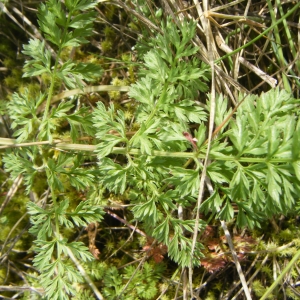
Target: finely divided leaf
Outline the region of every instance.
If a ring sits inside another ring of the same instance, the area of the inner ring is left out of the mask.
[[[233,208],[231,204],[227,199],[225,204],[224,206],[218,214],[218,217],[221,219],[219,220],[229,221],[233,218],[234,214],[234,212]]]
[[[25,61],[23,77],[27,77],[36,76],[40,75],[44,73],[51,73],[51,54],[49,50],[45,50],[45,43],[37,39],[30,39],[28,45],[23,46],[24,50],[22,51],[24,54],[32,57],[32,60],[27,60]]]
[[[154,79],[161,84],[162,84],[166,81],[167,71],[168,69],[166,64],[163,59],[159,56],[155,50],[150,50],[144,57],[145,65],[149,70],[150,71],[148,74],[149,77]]]
[[[239,200],[240,199],[246,200],[249,196],[249,182],[247,177],[245,174],[244,168],[240,165],[238,165],[238,167],[230,183],[231,192],[233,199]]]
[[[280,196],[282,193],[281,185],[282,181],[282,180],[279,174],[278,173],[276,166],[272,165],[273,164],[268,164],[268,168],[266,180],[267,180],[268,188],[268,192],[270,196],[275,202],[279,203],[280,201]]]

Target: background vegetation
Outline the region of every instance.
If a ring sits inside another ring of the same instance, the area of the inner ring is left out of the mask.
[[[300,299],[299,248],[300,131],[299,114],[300,59],[300,4],[295,1],[231,1],[225,4],[220,1],[97,1],[63,1],[51,0],[46,2],[34,1],[1,1],[0,78],[0,147],[1,151],[0,194],[0,297],[4,299],[285,299]]]

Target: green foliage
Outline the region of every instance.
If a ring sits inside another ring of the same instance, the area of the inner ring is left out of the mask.
[[[258,97],[252,96],[246,98],[236,113],[236,118],[230,122],[230,126],[228,130],[220,135],[217,140],[212,146],[211,156],[217,160],[208,169],[208,175],[215,184],[216,189],[220,189],[224,195],[221,200],[217,192],[202,204],[202,211],[207,213],[211,211],[222,219],[229,221],[233,216],[232,202],[238,206],[237,225],[253,227],[259,226],[261,218],[269,218],[276,214],[292,212],[295,205],[299,188],[299,178],[297,174],[299,170],[299,152],[297,147],[299,138],[299,122],[296,114],[297,102],[289,93],[275,89]],[[229,137],[231,143],[225,142],[219,142],[222,137]],[[222,107],[223,98],[219,96],[217,107]],[[223,119],[229,113],[223,110]],[[221,174],[217,175],[213,170],[220,170]],[[224,184],[229,184],[228,188],[224,188]],[[223,209],[219,209],[223,202]]]
[[[192,22],[183,22],[182,27],[178,30],[172,21],[168,20],[165,28],[165,34],[156,36],[150,42],[154,47],[144,55],[145,69],[141,71],[141,76],[139,81],[131,86],[129,94],[139,102],[136,115],[136,121],[139,125],[139,129],[129,141],[126,135],[127,125],[122,111],[115,112],[113,105],[106,109],[102,103],[98,103],[93,115],[94,126],[98,129],[96,136],[101,140],[96,149],[99,160],[99,167],[101,174],[101,183],[109,190],[115,193],[124,193],[129,187],[131,195],[135,194],[133,211],[135,219],[145,222],[147,233],[155,237],[159,242],[163,242],[169,249],[169,256],[183,266],[188,266],[193,256],[193,265],[200,265],[201,250],[202,245],[198,243],[195,253],[191,253],[192,243],[191,239],[185,237],[183,231],[193,232],[194,220],[179,220],[174,213],[180,204],[187,207],[194,203],[196,198],[199,184],[199,167],[195,170],[188,170],[177,166],[177,162],[173,159],[159,160],[151,154],[153,150],[168,151],[187,150],[188,146],[182,132],[187,131],[189,122],[201,123],[206,120],[206,112],[192,101],[198,91],[204,91],[208,88],[204,82],[208,80],[209,74],[207,69],[196,59],[183,62],[181,57],[187,57],[197,52],[197,47],[186,45],[194,35],[196,24]],[[133,148],[140,151],[138,156],[126,154],[127,164],[115,163],[112,158],[104,157],[111,153],[115,145],[121,145],[129,150]],[[174,190],[165,190],[169,184],[174,185]],[[204,221],[199,226],[200,232],[204,227]],[[176,51],[170,51],[173,46]]]
[[[182,132],[188,131],[190,122],[201,124],[195,134],[198,138],[199,155],[206,153],[205,128],[206,112],[191,100],[198,90],[205,91],[204,83],[208,77],[204,68],[197,68],[197,60],[190,60],[182,65],[181,57],[191,55],[197,51],[196,47],[184,47],[193,34],[196,24],[184,22],[179,31],[172,22],[168,21],[163,27],[166,32],[164,36],[159,35],[149,43],[153,48],[144,54],[145,67],[140,73],[140,79],[131,86],[129,95],[137,100],[139,104],[136,113],[136,121],[139,125],[139,129],[129,141],[126,135],[126,122],[122,111],[115,112],[113,106],[107,109],[100,103],[94,113],[93,119],[100,142],[97,147],[102,184],[110,191],[123,194],[129,188],[135,204],[132,210],[136,219],[145,222],[147,233],[168,246],[169,256],[183,266],[187,266],[190,259],[190,239],[185,238],[182,229],[192,232],[193,225],[187,228],[174,214],[179,205],[190,206],[197,197],[199,186],[199,173],[202,167],[196,159],[195,169],[187,169],[174,165],[176,154],[172,153],[173,159],[160,160],[158,166],[156,155],[167,156],[166,151],[186,151],[189,146]],[[229,221],[235,217],[233,203],[238,207],[236,222],[238,226],[259,227],[262,220],[277,214],[291,212],[296,202],[299,185],[298,176],[299,154],[298,150],[299,126],[296,113],[296,102],[289,93],[275,89],[258,97],[250,96],[243,100],[241,105],[226,131],[222,131],[216,140],[212,142],[211,158],[215,160],[208,168],[208,175],[214,184],[215,192],[201,205],[201,210],[207,214],[212,213],[222,220]],[[230,113],[226,108],[227,99],[219,95],[217,99],[216,126],[220,124]],[[122,146],[126,151],[126,163],[117,163],[106,156],[113,152],[115,146]],[[193,256],[195,266],[201,260],[201,243]],[[204,223],[200,223],[199,231],[203,228]],[[172,190],[168,190],[168,186],[172,186]],[[201,85],[198,78],[202,78]]]
[[[93,112],[87,107],[74,105],[74,99],[61,102],[49,109],[56,84],[61,83],[67,88],[84,88],[84,82],[91,82],[102,74],[102,69],[96,64],[64,60],[67,47],[77,47],[88,42],[96,15],[94,11],[97,2],[88,0],[64,1],[50,0],[40,5],[38,12],[38,23],[46,41],[55,49],[53,54],[46,46],[46,42],[32,38],[22,52],[29,57],[25,63],[23,77],[40,76],[45,79],[45,91],[35,93],[27,89],[22,95],[15,93],[5,108],[12,121],[11,126],[18,143],[28,142],[30,147],[22,147],[7,151],[3,161],[12,178],[22,175],[26,186],[26,193],[30,192],[41,175],[47,179],[51,199],[42,203],[28,202],[27,209],[32,225],[29,232],[38,238],[34,243],[34,267],[39,271],[38,280],[45,290],[45,299],[88,299],[93,297],[86,290],[79,294],[76,288],[84,284],[85,276],[75,267],[74,260],[81,262],[93,280],[103,280],[103,295],[108,299],[153,299],[159,293],[158,284],[163,273],[163,266],[146,263],[139,269],[130,265],[121,270],[93,260],[93,256],[81,241],[69,241],[63,231],[86,226],[103,219],[104,212],[100,204],[108,204],[107,194],[128,200],[131,212],[128,222],[135,222],[150,236],[167,247],[168,256],[181,267],[199,266],[204,255],[202,251],[204,246],[198,241],[192,253],[192,237],[196,224],[193,210],[199,193],[199,181],[207,148],[207,123],[211,98],[209,94],[206,109],[195,101],[199,94],[207,92],[210,75],[208,67],[194,56],[199,50],[192,42],[196,28],[196,22],[184,21],[178,26],[169,17],[161,26],[163,32],[137,46],[142,61],[137,82],[131,85],[129,95],[134,101],[134,111],[125,112],[114,104],[107,106],[102,102],[98,102]],[[228,221],[235,219],[236,226],[253,228],[260,227],[263,221],[276,215],[295,213],[300,206],[298,198],[300,174],[300,125],[297,113],[297,101],[287,92],[275,89],[257,96],[238,95],[242,103],[231,120],[212,141],[207,176],[212,183],[213,191],[202,203],[201,212],[213,218]],[[81,153],[69,153],[51,149],[53,141],[59,134],[63,123],[67,124],[71,141],[76,144],[84,134],[95,138],[98,167],[84,167],[85,159]],[[226,97],[217,95],[215,125],[219,126],[231,114]],[[68,195],[68,188],[78,192],[88,190],[87,200],[74,199]],[[252,288],[258,296],[265,288],[255,281]],[[289,242],[293,235],[287,230],[278,237]],[[200,219],[197,230],[201,233],[205,230],[206,222]],[[114,248],[110,242],[105,250]],[[109,37],[111,32],[106,28],[105,33]],[[50,143],[42,146],[43,140]]]
[[[75,295],[75,291],[72,283],[83,282],[82,276],[69,261],[69,255],[70,251],[79,261],[87,262],[93,259],[92,255],[82,242],[69,242],[60,236],[53,226],[53,220],[56,219],[56,227],[59,226],[67,228],[74,228],[73,223],[78,226],[87,226],[89,223],[101,220],[103,214],[101,209],[94,206],[87,202],[81,202],[73,212],[68,212],[69,200],[63,200],[51,209],[46,210],[31,202],[28,203],[28,211],[31,216],[31,221],[33,225],[29,231],[39,238],[35,241],[35,251],[37,254],[33,261],[36,268],[41,271],[41,285],[45,288],[46,296],[50,299],[68,299],[67,294]]]
[[[53,0],[49,0],[45,4],[41,4],[38,11],[38,21],[41,30],[44,34],[46,39],[58,47],[58,57],[64,48],[69,47],[76,47],[88,42],[87,38],[92,35],[93,25],[95,20],[96,12],[87,10],[94,8],[97,3],[93,1],[66,1],[64,8],[59,1]],[[99,76],[103,73],[100,68],[93,64],[81,63],[76,64],[69,60],[65,62],[58,68],[58,59],[56,59],[53,72],[51,68],[51,52],[45,48],[45,43],[35,39],[31,39],[28,45],[25,45],[23,53],[31,57],[31,60],[27,60],[24,67],[24,77],[28,77],[40,75],[44,73],[49,73],[55,78],[60,78],[69,88],[83,87],[82,80],[92,81],[95,76]]]
[[[21,148],[8,152],[3,159],[6,169],[13,178],[23,175],[28,194],[41,173],[46,178],[51,192],[52,201],[42,206],[40,203],[28,202],[28,211],[32,225],[29,232],[37,237],[34,250],[36,255],[33,261],[34,267],[40,272],[39,281],[45,291],[45,298],[50,299],[69,299],[70,295],[76,295],[75,284],[83,283],[83,277],[69,257],[74,258],[81,262],[87,262],[94,259],[88,248],[81,242],[68,241],[62,234],[62,229],[71,229],[75,227],[86,227],[90,223],[102,220],[103,210],[91,200],[81,201],[75,209],[70,209],[70,200],[61,193],[66,192],[67,183],[78,191],[94,185],[95,176],[92,170],[83,168],[84,158],[81,154],[76,155],[65,153],[56,154],[47,147],[32,147],[30,148]],[[45,46],[45,42],[37,39],[31,39],[22,52],[30,58],[25,63],[23,77],[46,75],[51,76],[47,93],[39,93],[35,95],[27,89],[20,95],[15,93],[7,106],[7,110],[12,122],[11,126],[18,142],[34,142],[44,140],[51,141],[63,122],[67,122],[70,128],[70,135],[73,142],[77,142],[80,128],[87,134],[95,135],[89,111],[86,107],[76,108],[71,101],[61,102],[49,112],[50,102],[53,95],[55,83],[60,79],[68,88],[83,87],[83,81],[91,81],[102,74],[102,70],[97,65],[89,63],[76,63],[70,60],[61,61],[62,50],[67,47],[76,47],[88,42],[88,38],[92,33],[96,12],[91,10],[96,6],[96,2],[87,0],[71,1],[65,1],[64,6],[60,1],[50,0],[41,4],[38,11],[38,22],[46,40],[52,43],[57,51],[53,62],[52,54]],[[46,105],[42,117],[39,112],[42,105]]]
[[[254,280],[252,286],[254,292],[256,296],[260,297],[263,296],[266,291],[266,289],[259,280]],[[272,299],[277,298],[272,294],[271,294],[265,299]]]
[[[94,298],[92,294],[90,291],[86,290],[82,290],[77,292],[75,297],[72,297],[72,300],[95,300],[95,296]]]
[[[35,163],[35,156],[37,152],[37,149],[25,149],[19,150],[19,149],[14,152],[8,153],[4,158],[3,156],[3,161],[5,165],[6,170],[10,172],[12,178],[14,179],[18,176],[22,174],[26,185],[26,190],[28,194],[34,181],[35,174],[36,175],[40,168]]]
[[[116,267],[111,268],[106,271],[104,277],[103,281],[105,286],[103,290],[104,296],[108,299],[117,299],[118,297],[121,299],[146,299],[154,299],[158,292],[157,285],[161,278],[165,269],[160,265],[153,265],[146,262],[141,269],[136,270],[136,266],[129,266],[125,268],[123,272],[119,272]],[[124,290],[125,285],[129,279],[128,289]]]
[[[30,94],[28,89],[21,95],[14,93],[12,97],[12,101],[8,103],[8,109],[13,113],[9,116],[13,121],[10,128],[14,129],[17,128],[12,135],[17,137],[17,141],[20,142],[24,141],[28,139],[30,135],[36,133],[37,130],[40,124],[40,121],[37,115],[37,109],[41,103],[45,100],[45,95],[41,93],[39,95],[37,98],[33,98]]]
[[[96,137],[105,140],[105,143],[99,144],[97,147],[98,158],[102,158],[109,154],[114,146],[119,143],[127,141],[126,134],[126,130],[125,119],[123,111],[117,111],[117,117],[115,117],[115,111],[113,103],[110,108],[106,110],[104,105],[101,101],[97,103],[97,108],[96,112],[93,117],[94,125],[97,130]],[[118,134],[117,136],[109,133],[111,129]]]

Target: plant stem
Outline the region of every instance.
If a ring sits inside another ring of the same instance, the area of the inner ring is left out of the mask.
[[[51,83],[49,89],[48,95],[47,98],[44,112],[42,122],[41,124],[46,121],[46,120],[48,116],[49,108],[50,108],[51,100],[54,88],[55,78],[56,74],[56,70],[58,59],[58,57],[56,63],[55,61],[55,66],[52,74],[51,75]]]
[[[146,131],[148,127],[149,129],[149,125],[151,121],[155,115],[158,110],[158,109],[165,98],[166,96],[166,94],[168,83],[166,83],[165,82],[163,91],[156,104],[155,107],[149,116],[145,123],[145,125]],[[140,127],[134,135],[133,135],[128,144],[128,146],[133,145],[134,141],[141,133],[141,129]]]
[[[285,70],[287,68],[286,63],[283,52],[282,45],[281,47],[282,44],[279,31],[277,24],[275,27],[274,25],[274,34],[276,43],[274,42],[271,43],[274,50],[273,52],[277,57],[277,59],[279,62],[280,67]],[[286,71],[282,72],[283,85],[285,89],[286,90],[291,93],[292,90],[289,84],[289,82],[286,73],[284,72]],[[270,1],[271,0],[267,0],[269,10],[272,21],[272,23],[276,23],[276,18],[274,10],[273,5]],[[281,21],[286,22],[285,18]]]
[[[274,28],[289,16],[300,7],[300,2],[299,2],[290,10],[276,22],[274,23],[268,28],[259,35],[249,42],[244,45],[225,55],[214,61],[217,63],[237,53],[243,49],[251,45],[256,41],[265,35],[271,30]]]
[[[51,82],[46,102],[45,111],[44,111],[42,123],[45,122],[48,116],[49,111],[52,97],[54,89],[55,82],[58,65],[60,57],[63,47],[63,43],[59,45],[59,47],[55,62],[52,74],[51,75]],[[61,39],[63,42],[67,33],[68,25],[69,24],[71,20],[72,12],[70,12],[68,16],[67,22],[62,35]]]
[[[93,291],[96,296],[98,300],[102,300],[104,299],[102,295],[90,277],[87,273],[84,268],[75,256],[70,248],[67,248],[68,254],[68,255],[76,266],[83,277]]]
[[[6,145],[0,148],[21,147],[41,145],[49,145],[54,147],[58,150],[83,151],[91,152],[95,152],[98,148],[94,145],[82,144],[75,144],[65,143],[57,140],[53,142],[49,141],[27,143],[23,143],[17,144],[15,139],[0,138],[0,145]],[[239,157],[227,155],[218,155],[210,153],[209,157],[211,160],[224,161],[231,161],[243,163],[292,163],[294,159],[290,158],[273,158],[268,160],[264,157]],[[152,150],[150,156],[170,157],[185,158],[205,159],[205,154],[192,152],[168,152],[164,151]],[[125,147],[113,147],[111,154],[120,154],[141,155],[145,155],[138,149],[130,148],[129,150]]]
[[[276,287],[277,286],[278,286],[284,277],[289,271],[296,263],[300,257],[300,250],[299,250],[288,264],[280,274],[278,277],[268,289],[265,293],[260,299],[260,300],[264,300],[268,298],[268,297]]]

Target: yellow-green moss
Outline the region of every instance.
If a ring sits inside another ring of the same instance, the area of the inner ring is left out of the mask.
[[[267,275],[269,279],[272,279],[273,274],[272,271],[271,267],[268,265],[264,265],[263,267],[262,265],[261,272]]]
[[[299,286],[298,288],[294,288],[295,292],[290,288],[288,286],[287,289],[285,289],[287,299],[288,299],[298,300],[299,298],[300,290]],[[297,294],[298,292],[298,296]]]
[[[112,252],[115,248],[115,244],[114,241],[108,240],[107,240],[105,245],[105,249],[107,253],[108,253]]]
[[[109,26],[105,26],[104,30],[103,31],[107,39],[111,39],[115,38],[116,34],[114,30],[110,27]]]
[[[7,269],[3,267],[0,267],[0,285],[3,285],[4,283],[4,281],[6,277],[7,273]]]
[[[16,60],[15,60],[11,58],[6,58],[3,60],[3,64],[6,68],[10,69],[16,66]]]
[[[47,87],[48,86],[51,84],[51,75],[48,73],[44,73],[41,75],[42,83],[43,81],[43,86]],[[57,81],[56,84],[58,85],[60,82]]]
[[[290,257],[296,254],[298,250],[296,247],[288,247],[288,248],[280,250],[278,253],[279,256],[282,257]]]
[[[205,299],[208,300],[216,300],[217,299],[214,292],[213,291],[209,291]]]
[[[105,39],[105,40],[101,42],[101,46],[102,50],[104,53],[108,52],[112,50],[112,42],[109,40]]]
[[[139,32],[140,32],[140,29],[136,23],[132,22],[131,21],[128,25],[129,28],[134,31]]]
[[[13,89],[19,86],[19,83],[17,79],[16,81],[16,78],[12,76],[7,76],[4,80],[5,84],[8,88]]]
[[[63,50],[61,52],[60,58],[64,61],[66,61],[70,59],[70,56],[73,49],[74,48],[70,46],[68,47],[63,48]]]
[[[281,230],[279,233],[279,238],[283,240],[284,241],[288,242],[289,241],[293,241],[293,240],[295,237],[295,232],[293,232],[288,228],[284,230]]]
[[[259,280],[254,280],[252,284],[252,288],[256,296],[260,297],[263,296],[267,289],[265,288]],[[270,294],[272,295],[269,295],[267,299],[275,299],[274,296],[275,295]]]
[[[117,10],[116,6],[107,4],[106,6],[105,4],[105,8],[104,12],[105,16],[107,19],[107,20],[111,21],[114,15],[116,8]]]
[[[111,81],[111,84],[114,86],[127,86],[128,84],[129,83],[125,80],[120,79],[116,77]],[[120,99],[121,95],[121,93],[117,91],[112,91],[107,93],[109,94],[109,95],[112,100],[116,100]]]

